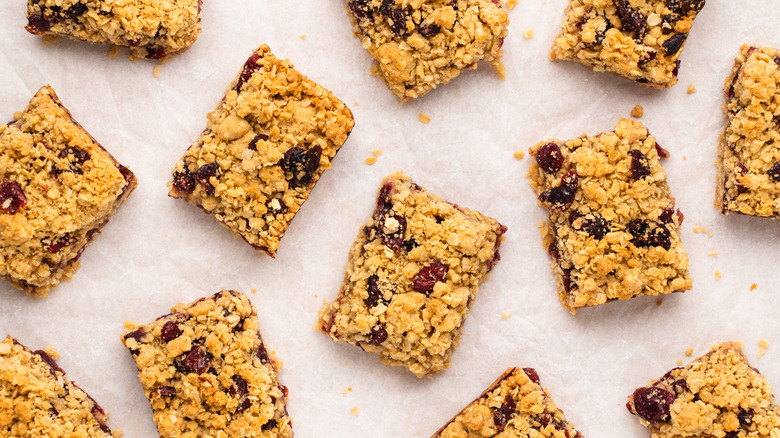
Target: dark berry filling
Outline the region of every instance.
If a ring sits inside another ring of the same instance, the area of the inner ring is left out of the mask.
[[[253,150],[257,150],[257,145],[258,141],[267,141],[269,138],[269,136],[264,134],[256,134],[250,142],[248,146],[248,149]]]
[[[26,205],[27,201],[25,194],[18,183],[9,180],[0,181],[0,211],[10,214],[13,214],[17,212]]]
[[[494,422],[496,427],[499,431],[503,431],[514,413],[515,413],[516,405],[514,400],[510,394],[507,394],[500,408],[493,410]]]
[[[638,180],[650,175],[651,171],[648,159],[640,150],[633,149],[628,152],[631,157],[631,172],[633,180]]]
[[[376,228],[379,236],[385,244],[392,250],[397,252],[401,250],[403,246],[407,223],[406,219],[402,215],[388,214],[379,218]]]
[[[54,239],[52,243],[45,247],[50,253],[56,253],[60,251],[64,247],[69,246],[77,242],[77,238],[68,233],[65,234]]]
[[[538,385],[539,383],[540,385],[540,380],[538,375],[534,368],[523,368],[523,370],[530,380]]]
[[[639,416],[652,423],[662,421],[668,421],[670,417],[670,407],[676,397],[674,393],[665,390],[657,387],[643,388],[635,389],[633,396],[634,406],[635,411]]]
[[[286,178],[291,189],[308,186],[311,183],[316,172],[319,167],[320,158],[322,153],[322,148],[319,146],[314,146],[307,150],[298,147],[294,147],[285,152],[284,156],[280,164],[286,174]]]
[[[388,335],[384,327],[380,323],[371,329],[370,336],[370,340],[371,344],[379,346],[387,339]]]
[[[193,175],[194,179],[204,187],[206,194],[210,196],[214,194],[215,190],[214,186],[210,182],[210,178],[217,176],[217,167],[216,163],[209,163],[200,167]]]
[[[664,224],[653,221],[640,219],[636,219],[629,222],[627,229],[633,238],[632,243],[637,247],[643,247],[660,246],[667,250],[671,248],[671,234]]]
[[[666,52],[666,56],[672,56],[676,54],[680,49],[687,38],[687,34],[675,34],[668,39],[664,42],[662,44]]]
[[[445,278],[449,267],[440,262],[436,261],[422,268],[414,278],[411,286],[414,291],[428,294],[433,291],[434,285]]]
[[[550,204],[550,210],[555,213],[560,213],[568,209],[571,204],[574,200],[578,186],[578,176],[575,170],[571,170],[562,177],[560,186],[548,190],[542,193],[539,197],[540,201]]]
[[[780,162],[776,162],[778,163],[773,164],[771,168],[769,169],[768,174],[771,179],[771,180],[776,182],[780,181]]]
[[[643,37],[646,30],[647,23],[645,18],[640,11],[632,7],[627,0],[613,0],[622,23],[623,29],[628,32],[635,32],[637,37]]]
[[[258,54],[252,54],[245,63],[236,85],[234,89],[239,92],[243,85],[252,75],[259,67],[256,63],[263,57]]]
[[[572,212],[569,216],[568,220],[573,229],[580,231],[583,231],[597,239],[601,239],[609,232],[609,226],[608,222],[595,212],[585,216],[577,212]]]
[[[564,157],[559,146],[555,143],[550,142],[540,147],[536,153],[536,160],[539,166],[547,173],[555,173],[561,169],[564,159]]]
[[[172,321],[167,321],[163,326],[161,330],[161,339],[166,342],[168,342],[176,338],[181,334],[181,330],[179,329],[178,324]]]
[[[153,389],[150,394],[150,397],[156,394],[162,397],[166,397],[170,398],[176,396],[176,391],[174,387],[168,386],[160,386]]]
[[[196,183],[195,179],[191,173],[187,172],[175,172],[173,175],[173,184],[177,190],[183,193],[190,193],[195,190]]]
[[[202,339],[199,343],[195,343],[190,351],[186,355],[183,361],[184,368],[189,372],[195,373],[199,375],[202,374],[208,370],[211,364],[211,355],[206,352],[202,345]]]

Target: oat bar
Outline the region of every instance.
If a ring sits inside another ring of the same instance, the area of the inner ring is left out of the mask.
[[[472,438],[495,437],[572,438],[582,438],[582,434],[575,429],[573,425],[566,420],[562,411],[556,407],[547,390],[540,386],[538,374],[533,368],[509,368],[474,401],[459,413],[435,434],[431,438]]]
[[[266,45],[262,45],[249,58],[216,109],[209,114],[207,128],[174,167],[169,193],[171,197],[183,199],[215,217],[221,224],[259,250],[275,257],[280,240],[323,172],[331,167],[331,162],[351,131],[354,123],[351,111],[329,91],[302,75],[287,62],[277,59]]]
[[[380,188],[374,214],[361,229],[351,249],[343,283],[335,301],[324,306],[320,313],[318,328],[335,340],[354,344],[369,352],[381,354],[384,363],[403,366],[419,377],[430,376],[448,367],[452,350],[457,346],[465,319],[477,293],[478,286],[499,259],[498,249],[506,228],[495,220],[474,211],[449,203],[430,193],[399,172],[385,178]]]
[[[465,69],[474,69],[481,60],[488,60],[503,78],[504,68],[500,61],[502,54],[501,47],[504,39],[507,35],[508,15],[495,0],[422,0],[411,2],[403,0],[347,0],[348,10],[352,22],[355,36],[359,38],[375,62],[374,73],[381,78],[392,92],[404,101],[422,96],[440,84],[445,84],[457,76]]]
[[[172,313],[162,316],[151,323],[137,327],[130,323],[122,339],[136,363],[145,395],[149,399],[160,437],[246,437],[279,438],[293,436],[291,423],[286,408],[287,388],[278,382],[276,371],[258,330],[257,312],[246,296],[234,291],[223,291],[210,297],[202,298],[188,305],[180,304],[171,309]]]
[[[551,59],[575,61],[588,65],[597,71],[608,71],[653,88],[667,88],[676,84],[682,50],[695,18],[705,4],[704,0],[570,0],[566,10],[562,33],[555,39],[550,54]]]
[[[715,206],[725,215],[731,212],[764,217],[777,217],[780,213],[780,50],[766,47],[743,45],[733,67],[731,75],[726,79],[724,89],[726,96],[724,111],[727,118],[727,126],[720,139],[718,151],[718,171]]]
[[[122,1],[86,0],[28,0],[27,18],[28,20],[27,31],[33,34],[63,36],[71,39],[97,43],[107,43],[129,47],[133,56],[154,59],[160,59],[185,50],[197,40],[201,31],[201,0],[144,0]]]
[[[0,343],[0,435],[6,438],[17,437],[45,437],[50,438],[73,437],[96,438],[101,437],[112,438],[111,430],[106,424],[107,414],[90,396],[74,383],[67,380],[64,372],[44,350],[31,351],[9,335]]]
[[[78,259],[87,245],[101,230],[138,183],[132,172],[120,164],[72,118],[71,114],[62,104],[51,87],[45,86],[39,90],[19,117],[7,125],[0,125],[0,261],[0,277],[33,296],[44,296],[63,279],[69,279],[79,267]]]
[[[530,148],[529,153],[535,158],[530,167],[530,182],[542,206],[548,210],[548,221],[542,229],[543,243],[551,257],[551,263],[558,287],[558,296],[564,307],[574,314],[580,308],[641,295],[654,295],[685,291],[691,288],[687,255],[680,240],[680,228],[683,216],[676,208],[659,159],[669,155],[639,122],[621,118],[614,131],[562,141],[555,139],[543,141]]]
[[[748,363],[739,343],[726,342],[713,347],[711,351],[684,367],[675,368],[645,387],[637,388],[630,397],[626,406],[630,412],[639,416],[642,424],[647,428],[652,438],[698,437],[703,438],[772,438],[780,436],[780,409],[773,395],[767,379]]]

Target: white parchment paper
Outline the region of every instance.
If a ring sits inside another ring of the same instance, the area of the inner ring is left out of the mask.
[[[4,283],[0,284],[0,336],[10,333],[33,350],[51,345],[62,354],[58,364],[111,414],[109,425],[131,438],[157,436],[131,357],[119,340],[125,320],[147,323],[173,306],[229,288],[245,292],[258,309],[264,340],[284,364],[279,378],[290,390],[289,407],[297,437],[427,437],[474,398],[508,366],[535,367],[557,404],[587,437],[641,437],[647,434],[625,408],[626,395],[675,366],[689,347],[697,357],[718,341],[741,340],[754,365],[780,390],[779,223],[734,215],[723,217],[713,207],[717,137],[724,127],[722,85],[742,42],[780,47],[780,0],[736,2],[710,0],[697,18],[683,53],[679,84],[668,90],[652,90],[574,63],[552,63],[546,54],[560,27],[566,0],[522,0],[510,13],[510,34],[504,45],[507,80],[501,81],[486,64],[415,101],[401,105],[379,80],[369,75],[370,58],[353,35],[343,0],[206,0],[203,6],[203,34],[190,50],[163,63],[160,78],[153,78],[154,61],[129,62],[126,49],[110,60],[107,47],[62,40],[48,47],[24,30],[26,2],[5,0],[0,5],[0,116],[10,120],[41,85],[50,83],[81,124],[139,177],[139,187],[84,254],[80,271],[46,298],[33,300]],[[662,299],[643,298],[582,310],[575,318],[561,307],[536,224],[545,217],[525,179],[530,158],[518,160],[511,155],[549,137],[565,138],[611,130],[637,103],[645,107],[643,122],[672,155],[665,164],[671,189],[684,216],[683,242],[690,256],[694,290]],[[509,227],[500,262],[480,289],[449,370],[421,381],[401,368],[381,365],[377,356],[333,342],[312,328],[324,299],[333,300],[340,285],[349,247],[372,209],[381,177],[400,169],[443,198],[494,217]],[[265,42],[279,58],[290,58],[301,72],[330,89],[353,109],[357,126],[285,235],[276,260],[257,252],[194,207],[166,196],[171,167],[205,126],[205,115],[214,108],[250,53]],[[769,340],[769,351],[757,360],[758,339]],[[364,163],[374,149],[384,150],[373,167]],[[431,116],[429,125],[417,120],[420,112]],[[534,29],[533,39],[522,37],[525,29]],[[694,227],[704,227],[713,234],[693,232]],[[692,83],[698,92],[686,93]]]

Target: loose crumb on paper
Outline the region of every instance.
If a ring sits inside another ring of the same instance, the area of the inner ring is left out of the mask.
[[[642,106],[640,105],[636,105],[631,111],[630,115],[635,118],[641,118],[643,115],[644,111]]]
[[[687,89],[687,94],[689,94],[689,95],[694,93],[697,91],[695,86],[692,82]]]
[[[517,5],[518,1],[519,0],[507,0],[507,1],[506,5],[508,10],[511,10]]]
[[[359,414],[359,409],[356,405],[354,408],[353,406],[350,410],[351,413],[356,416]]]
[[[502,314],[501,318],[504,319],[508,319],[512,317],[512,315],[510,314]]]
[[[692,356],[693,352],[693,348],[687,348],[685,352],[685,355],[689,357]]]
[[[713,232],[712,231],[708,231],[707,233],[708,237],[712,237],[713,236]]]
[[[425,124],[428,124],[431,120],[431,118],[426,114],[421,112],[421,113],[418,114],[418,117],[419,121]]]
[[[716,251],[712,250],[707,253],[708,256],[717,257],[717,255],[718,255]]]
[[[680,360],[677,361],[677,365],[680,366],[684,363],[683,362],[681,358]]]
[[[304,40],[308,37],[307,36],[306,34],[302,34],[298,37],[302,40]]]
[[[534,35],[534,29],[532,28],[528,28],[530,29],[525,29],[523,33],[525,39],[533,39]]]
[[[513,155],[514,157],[519,160],[524,158],[525,154],[523,151],[517,151],[513,153]]]
[[[766,352],[767,349],[769,345],[767,341],[764,339],[762,339],[758,341],[759,349],[757,353],[757,358],[761,358]]]
[[[53,44],[58,41],[61,37],[54,35],[45,35],[42,37],[42,41],[44,45],[49,46]]]
[[[123,438],[123,432],[121,429],[117,429],[117,430],[112,431],[112,437],[115,438]]]
[[[722,277],[722,273],[721,272],[716,270],[714,274],[714,277],[716,281],[720,279]]]
[[[257,293],[257,289],[256,288],[252,288],[251,290],[250,288],[250,292],[254,294],[255,293]],[[315,296],[316,298],[316,295]]]
[[[109,58],[113,59],[114,58],[119,54],[120,48],[119,46],[115,45],[111,45],[109,49],[108,54]]]
[[[754,291],[757,287],[757,285],[758,284],[754,283],[750,286],[750,291]]]
[[[155,78],[159,78],[161,73],[161,65],[157,64],[153,69],[153,75]]]
[[[661,305],[663,301],[662,299],[658,299],[656,302],[656,306],[661,306]]]
[[[372,150],[372,156],[366,158],[365,160],[366,164],[371,165],[375,164],[378,158],[378,156],[384,151],[381,149],[376,149]]]

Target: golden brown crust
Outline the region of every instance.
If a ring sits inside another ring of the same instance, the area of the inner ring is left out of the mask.
[[[79,387],[65,378],[65,373],[60,369],[49,355],[41,350],[34,352],[20,344],[16,339],[9,336],[0,343],[0,434],[4,437],[45,437],[50,438],[73,437],[101,437],[110,438],[112,434],[105,422],[107,415],[99,405]]]
[[[174,437],[191,438],[207,436],[275,438],[289,438],[293,436],[291,420],[286,411],[287,389],[278,382],[276,372],[258,330],[257,312],[246,296],[234,291],[224,291],[188,304],[179,304],[171,309],[172,313],[161,317],[151,323],[137,327],[130,324],[122,338],[124,344],[131,352],[139,371],[139,379],[150,402],[160,438]]]
[[[724,214],[734,212],[748,215],[776,218],[780,213],[780,51],[772,48],[747,45],[743,45],[736,59],[731,73],[724,83],[725,101],[724,112],[727,118],[727,126],[720,138],[717,163],[718,171],[715,206]]]
[[[128,169],[120,164],[75,121],[59,100],[51,87],[45,85],[36,94],[20,117],[9,125],[0,125],[0,188],[0,197],[3,201],[0,207],[0,258],[0,276],[18,288],[34,296],[44,296],[63,279],[69,279],[79,267],[78,258],[88,243],[96,236],[137,184],[135,177]],[[23,193],[25,201],[18,209],[12,207],[8,192],[17,190]]]
[[[169,196],[183,199],[215,217],[221,224],[256,248],[274,256],[288,226],[325,170],[329,169],[333,160],[354,126],[352,112],[329,91],[302,75],[289,64],[275,57],[266,45],[262,45],[250,57],[216,109],[209,114],[207,128],[179,161],[173,171],[174,181],[169,184]]]
[[[506,228],[496,221],[477,212],[451,204],[426,191],[399,172],[385,178],[380,189],[376,212],[361,230],[351,250],[343,284],[336,300],[323,306],[317,327],[336,340],[357,345],[366,351],[380,354],[384,363],[403,366],[419,377],[430,376],[447,368],[452,351],[459,342],[464,321],[476,296],[478,287],[498,259],[498,249]]]

